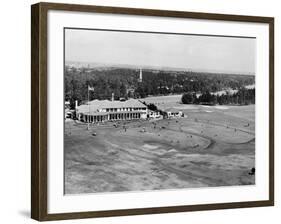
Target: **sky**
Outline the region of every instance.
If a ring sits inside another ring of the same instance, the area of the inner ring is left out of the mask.
[[[132,32],[109,31],[99,30],[65,29],[65,60],[73,62],[96,63],[106,65],[127,65],[140,67],[144,66],[177,68],[206,71],[219,71],[233,73],[255,73],[256,49],[256,39],[252,38],[223,37],[211,36],[189,35],[167,34]]]

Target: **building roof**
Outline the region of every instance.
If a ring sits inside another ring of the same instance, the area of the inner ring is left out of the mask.
[[[155,111],[148,109],[149,114],[150,112],[157,113],[161,113],[159,111]]]
[[[112,112],[102,112],[90,111],[90,114],[89,111],[85,111],[85,112],[82,113],[86,115],[98,116],[112,114],[134,114],[139,113],[141,114],[145,112],[139,111],[128,111]]]
[[[77,110],[80,112],[99,112],[97,111],[103,109],[107,109],[114,108],[112,109],[123,108],[146,108],[146,105],[145,105],[138,100],[132,99],[130,99],[126,101],[118,101],[100,100],[94,100],[89,102],[89,104],[84,104],[77,107]]]
[[[170,107],[172,108],[168,108],[164,109],[165,112],[169,112],[176,113],[181,112],[181,110],[177,110],[177,109]]]
[[[82,113],[86,115],[99,116],[103,116],[109,114],[108,112],[102,112],[90,111],[90,114],[89,111],[85,111],[85,112]]]

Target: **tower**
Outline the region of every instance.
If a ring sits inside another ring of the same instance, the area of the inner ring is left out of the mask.
[[[142,69],[140,69],[139,77],[138,81],[141,82],[142,82]]]

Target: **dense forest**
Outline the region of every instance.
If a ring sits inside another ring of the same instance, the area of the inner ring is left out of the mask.
[[[242,105],[255,104],[255,89],[247,89],[243,87],[236,92],[231,94],[231,93],[226,92],[226,94],[220,94],[222,95],[215,94],[211,94],[209,91],[205,92],[197,97],[198,96],[194,93],[184,93],[182,96],[182,103],[185,104],[202,104],[213,105],[217,104],[224,105],[229,104],[238,105]]]
[[[80,102],[87,100],[88,90],[88,86],[94,87],[94,91],[90,91],[90,100],[95,99],[110,99],[113,92],[115,99],[126,98],[142,98],[153,95],[157,95],[180,94],[192,92],[193,93],[200,93],[215,92],[227,89],[237,90],[244,86],[254,84],[255,82],[254,76],[248,75],[214,73],[187,71],[174,71],[147,69],[142,70],[142,82],[138,82],[140,69],[126,68],[105,67],[101,68],[79,68],[67,66],[65,68],[65,89],[65,100],[70,101],[72,108],[76,99]]]

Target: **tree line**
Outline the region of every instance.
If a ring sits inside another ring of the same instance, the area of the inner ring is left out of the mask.
[[[209,92],[214,92],[229,88],[238,90],[242,86],[254,84],[254,76],[249,75],[245,75],[214,73],[201,72],[183,71],[167,71],[147,69],[143,69],[142,74],[143,77],[142,82],[138,82],[139,74],[139,69],[129,68],[117,68],[113,67],[95,68],[78,68],[69,66],[65,66],[65,71],[64,82],[65,100],[70,102],[72,108],[74,107],[76,99],[77,100],[82,103],[88,100],[88,86],[94,87],[94,91],[90,91],[89,100],[98,99],[102,100],[111,98],[113,92],[116,100],[123,98],[144,98],[148,96],[175,94],[182,94],[186,92],[204,93]]]
[[[255,104],[255,89],[247,89],[243,87],[238,90],[238,91],[231,94],[231,93],[227,92],[224,94],[218,95],[220,94],[213,94],[208,91],[204,92],[204,93],[199,95],[198,97],[196,93],[184,93],[182,96],[181,100],[183,104],[198,104],[215,105],[217,104],[222,105],[226,105],[230,104],[237,105],[244,105]]]

